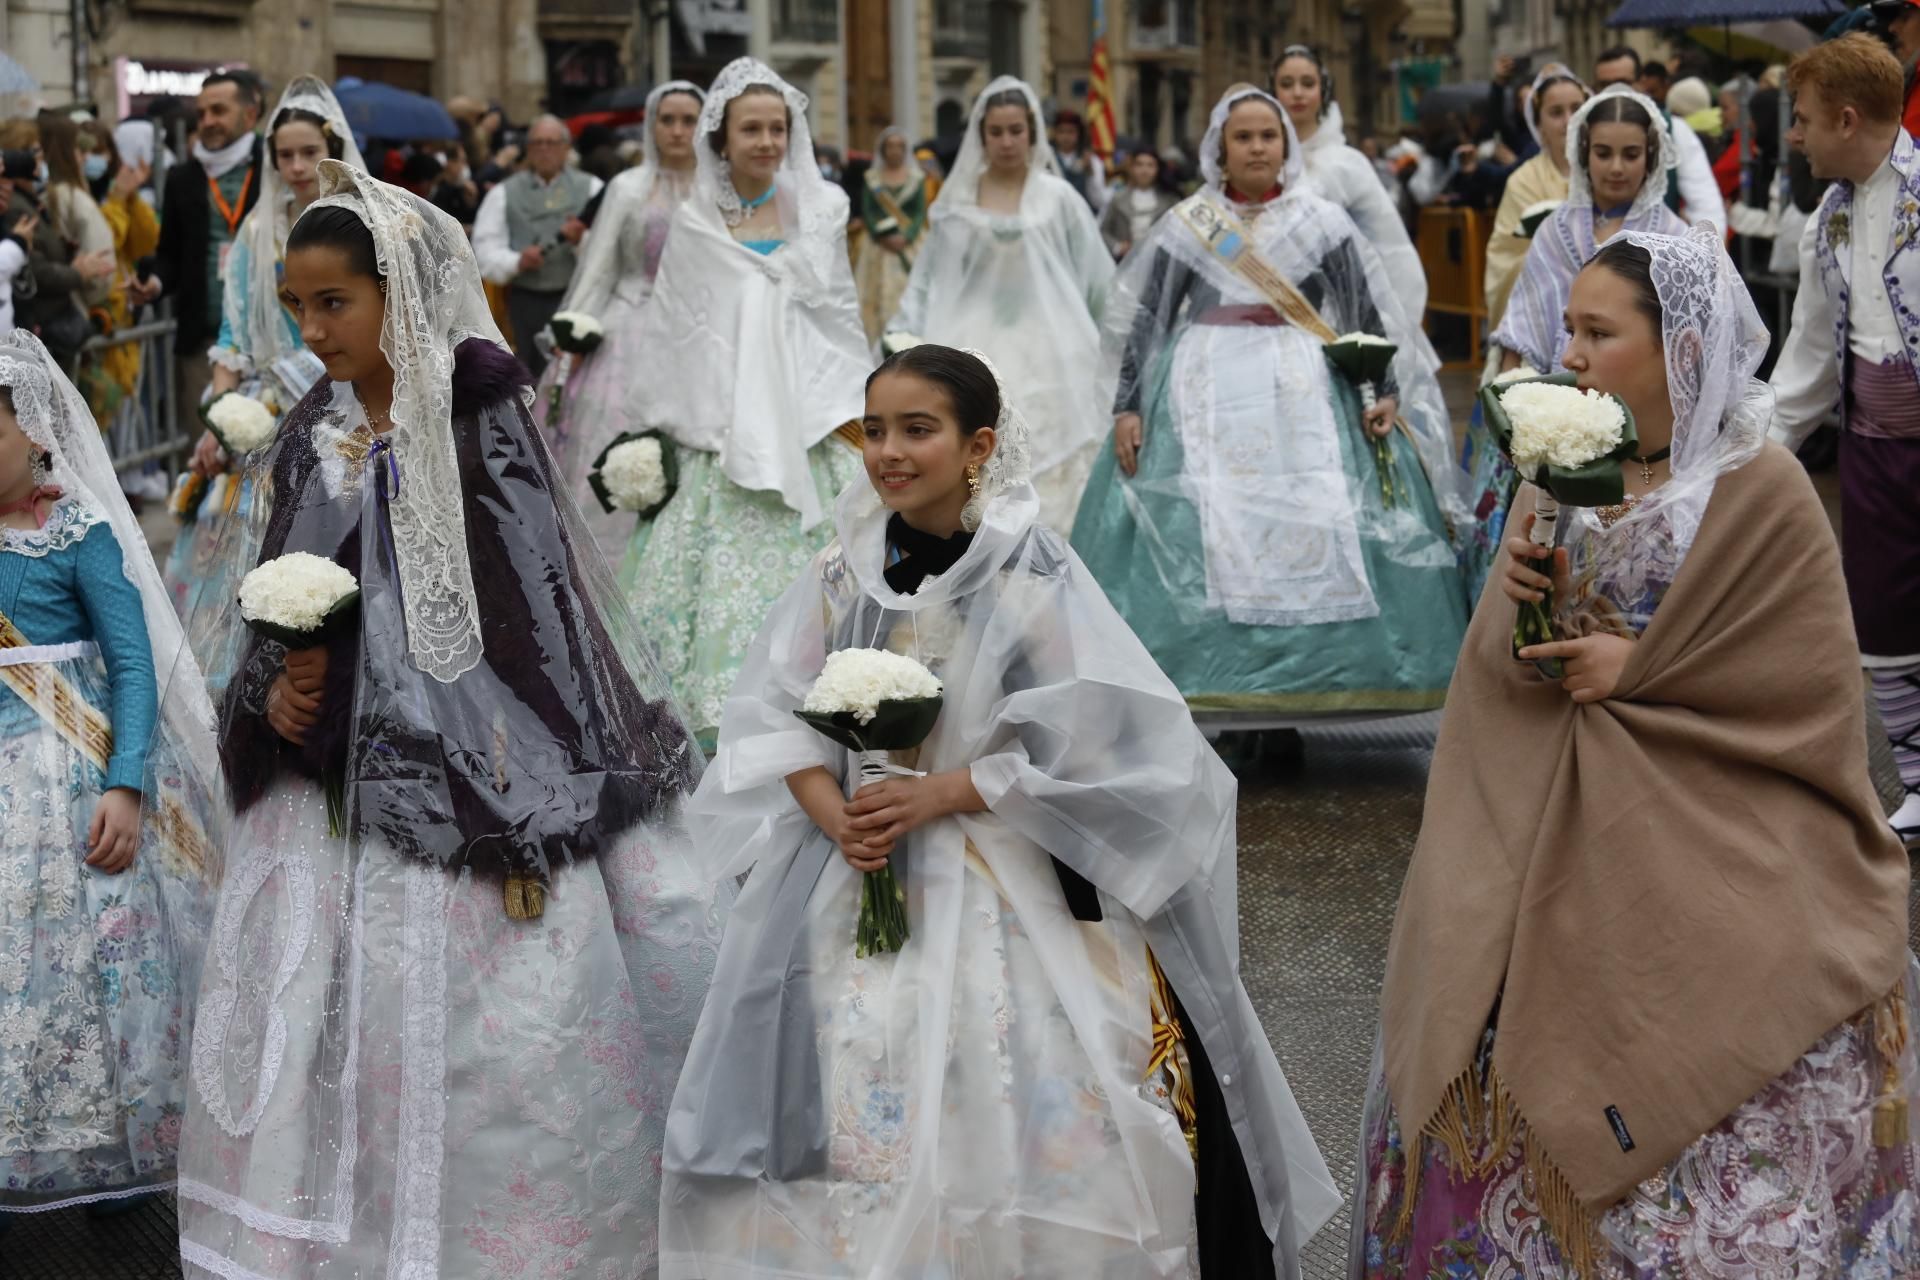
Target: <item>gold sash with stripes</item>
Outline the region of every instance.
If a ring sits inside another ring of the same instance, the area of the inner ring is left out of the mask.
[[[0,666],[0,682],[17,695],[68,743],[105,774],[113,753],[113,734],[110,719],[90,703],[54,663],[28,662]],[[174,869],[195,876],[203,876],[209,863],[207,838],[200,822],[193,818],[175,794],[145,797],[142,846],[153,846]],[[31,648],[31,643],[5,614],[0,611],[0,649]]]

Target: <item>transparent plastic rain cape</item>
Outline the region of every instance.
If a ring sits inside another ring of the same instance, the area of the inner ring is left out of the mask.
[[[1192,725],[1181,700],[1062,539],[1038,523],[1024,422],[1008,407],[962,558],[908,596],[886,585],[888,512],[868,484],[851,485],[836,505],[837,540],[779,602],[748,655],[721,722],[720,747],[689,812],[710,875],[750,873],[670,1120],[662,1210],[663,1276],[1005,1275],[1125,1277],[1185,1273],[1192,1160],[1171,1116],[1143,1096],[1150,1027],[1146,948],[1150,944],[1234,1095],[1236,1129],[1283,1275],[1302,1242],[1340,1201],[1238,981],[1234,781]],[[988,811],[939,819],[905,839],[891,859],[905,891],[912,934],[901,952],[863,960],[853,956],[860,877],[794,802],[786,777],[818,765],[844,778],[848,754],[793,716],[832,650],[884,647],[926,663],[945,683],[944,710],[912,767],[929,772],[968,768]],[[1071,919],[1054,858],[1096,887],[1105,919],[1088,925]]]
[[[1116,483],[1165,594],[1184,620],[1218,617],[1253,625],[1286,626],[1363,619],[1381,612],[1362,552],[1367,541],[1406,567],[1443,569],[1453,562],[1449,542],[1470,524],[1435,358],[1414,320],[1403,312],[1380,259],[1343,211],[1314,192],[1284,110],[1264,92],[1242,89],[1217,104],[1200,158],[1207,185],[1160,221],[1123,266],[1103,323],[1106,375],[1116,387],[1113,413],[1140,413],[1145,421],[1144,458],[1159,449],[1159,460]],[[1330,366],[1321,340],[1292,323],[1278,323],[1268,294],[1227,263],[1195,232],[1194,222],[1217,217],[1239,223],[1253,249],[1303,295],[1337,336],[1359,331],[1387,338],[1398,348],[1380,395],[1399,396],[1392,468],[1383,477],[1360,427],[1358,397],[1349,381]],[[1231,107],[1252,98],[1278,112],[1289,140],[1280,196],[1264,205],[1240,203],[1226,195],[1221,144]]]
[[[1590,116],[1603,101],[1624,96],[1643,107],[1652,119],[1659,152],[1625,216],[1620,231],[1645,231],[1674,236],[1684,232],[1687,224],[1664,204],[1669,174],[1679,163],[1671,129],[1656,103],[1622,84],[1615,84],[1589,97],[1569,123],[1566,142],[1569,171],[1569,196],[1536,231],[1499,327],[1489,338],[1489,345],[1519,354],[1526,365],[1542,373],[1557,373],[1566,342],[1564,310],[1573,279],[1599,246],[1594,239],[1597,211],[1581,142]]]
[[[636,523],[632,512],[606,512],[593,495],[586,478],[594,463],[619,435],[643,429],[633,409],[632,388],[671,373],[672,365],[642,339],[638,314],[650,298],[675,211],[692,193],[694,172],[670,170],[662,166],[655,132],[659,103],[670,94],[682,93],[704,102],[704,92],[691,82],[675,80],[657,86],[647,95],[642,164],[610,179],[560,312],[583,312],[599,321],[606,337],[600,350],[585,362],[561,354],[549,363],[534,410],[585,522],[612,566],[618,567]],[[565,405],[557,421],[550,412],[548,390],[566,369]]]
[[[976,98],[955,164],[934,201],[901,307],[886,329],[929,342],[983,350],[1004,371],[1016,402],[1034,427],[1033,463],[1045,519],[1066,535],[1085,480],[1087,455],[1112,425],[1091,382],[1099,366],[1099,321],[1115,268],[1087,203],[1061,178],[1053,150],[1043,134],[1034,139],[1018,213],[1007,215],[981,209],[978,190],[988,164],[981,133],[988,102],[1004,92],[1020,92],[1043,132],[1045,117],[1033,88],[1012,76],[1001,76]]]
[[[285,651],[233,623],[237,673],[223,696],[221,743],[237,806],[228,877],[211,934],[182,1189],[182,1251],[190,1275],[486,1275],[503,1255],[552,1272],[652,1265],[655,1171],[665,1107],[706,986],[729,893],[693,870],[680,808],[702,765],[690,735],[525,410],[524,370],[506,353],[484,305],[477,268],[460,226],[424,201],[341,165],[325,163],[322,203],[349,209],[370,227],[387,295],[382,347],[398,372],[390,432],[374,434],[351,384],[322,383],[293,411],[272,452],[274,506],[261,557],[306,550],[345,565],[361,584],[358,624],[329,639],[319,722],[299,745],[282,740],[265,717]],[[322,783],[332,772],[345,784],[345,835],[330,836]],[[425,538],[405,526],[422,516],[452,521]],[[539,1230],[557,1219],[580,1224],[564,1236]]]

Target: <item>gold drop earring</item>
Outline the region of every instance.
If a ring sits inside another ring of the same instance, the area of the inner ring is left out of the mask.
[[[970,498],[978,498],[981,490],[980,469],[977,464],[969,464],[965,470],[965,476]]]

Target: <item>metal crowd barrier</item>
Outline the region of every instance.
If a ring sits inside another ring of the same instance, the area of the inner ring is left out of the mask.
[[[82,361],[98,357],[100,353],[129,344],[139,344],[139,370],[134,392],[123,401],[106,431],[108,447],[116,470],[123,473],[141,468],[150,462],[165,461],[173,471],[183,463],[193,441],[183,428],[175,401],[174,338],[177,322],[163,311],[159,317],[91,338],[82,350]]]

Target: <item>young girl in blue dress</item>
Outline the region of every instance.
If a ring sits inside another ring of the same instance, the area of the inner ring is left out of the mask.
[[[178,801],[175,772],[191,732],[182,718],[158,724],[157,673],[172,672],[182,642],[153,561],[123,496],[87,404],[34,336],[18,329],[0,339],[0,1231],[12,1214],[87,1202],[103,1208],[172,1183],[186,1084],[191,988],[183,983],[183,949],[196,934],[205,841]],[[143,831],[143,794],[155,798]],[[197,680],[189,657],[178,674]]]

